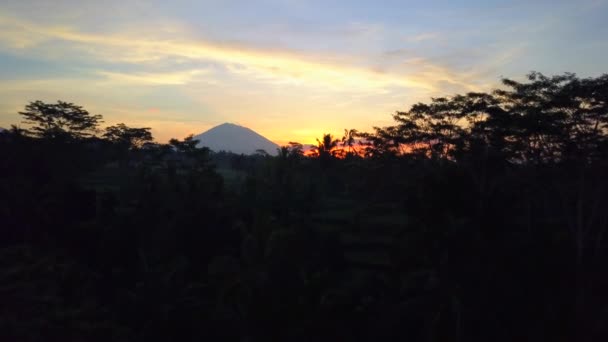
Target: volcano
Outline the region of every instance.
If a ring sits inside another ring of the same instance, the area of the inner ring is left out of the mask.
[[[207,147],[213,151],[217,152],[224,151],[239,154],[254,154],[259,150],[263,150],[269,154],[273,155],[277,154],[278,145],[263,136],[248,128],[230,123],[224,123],[208,130],[198,135],[194,136],[194,139],[199,140],[198,147]]]

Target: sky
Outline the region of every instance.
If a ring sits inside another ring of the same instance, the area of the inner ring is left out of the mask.
[[[386,126],[392,123],[391,114],[432,98],[471,91],[487,91],[499,86],[501,77],[521,79],[532,70],[550,75],[573,71],[582,77],[597,76],[608,72],[608,0],[501,1],[485,0],[452,1],[266,0],[257,1],[153,0],[1,0],[0,5],[0,128],[20,123],[19,111],[30,101],[54,102],[60,100],[79,104],[93,114],[103,114],[106,126],[122,122],[135,127],[150,127],[156,139],[161,142],[200,133],[218,124],[229,122],[248,127],[282,145],[290,141],[312,143],[325,132],[340,136],[345,129],[371,130],[372,126]]]

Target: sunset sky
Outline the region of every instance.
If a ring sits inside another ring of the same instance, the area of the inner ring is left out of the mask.
[[[474,90],[488,90],[498,85],[500,77],[520,78],[532,70],[552,74],[570,71],[582,76],[597,76],[608,71],[608,0],[536,1],[388,1],[276,0],[257,1],[39,0],[2,0],[0,4],[0,127],[8,127],[21,121],[17,113],[31,100],[55,101],[59,99],[81,105],[94,114],[103,114],[106,124],[123,122],[129,125],[151,127],[157,140],[164,142],[170,138],[196,134],[223,122],[230,122],[246,126],[281,144],[291,141],[310,143],[327,131],[340,136],[344,128],[368,129],[389,124],[393,112],[429,98]]]

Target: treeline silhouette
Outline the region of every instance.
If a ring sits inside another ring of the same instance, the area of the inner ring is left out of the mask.
[[[121,123],[101,130],[102,117],[71,103],[30,102],[20,114],[24,124],[0,133],[0,338],[4,341],[139,341],[160,340],[191,341],[608,341],[608,282],[606,229],[608,225],[608,75],[582,79],[570,73],[551,77],[532,72],[523,83],[506,78],[499,90],[436,98],[394,115],[394,125],[367,132],[346,129],[341,140],[326,133],[311,152],[295,142],[281,148],[275,157],[263,152],[250,156],[198,149],[192,136],[164,144],[155,143],[149,128],[133,128]]]

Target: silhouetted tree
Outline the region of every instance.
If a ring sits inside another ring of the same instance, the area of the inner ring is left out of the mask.
[[[181,141],[177,139],[174,138],[170,139],[169,144],[173,146],[178,152],[189,153],[194,152],[197,148],[198,140],[194,139],[194,136],[191,134],[185,138]]]
[[[24,123],[32,126],[25,131],[32,136],[42,138],[55,138],[64,137],[81,139],[89,137],[93,135],[102,121],[102,115],[92,115],[81,107],[67,102],[59,101],[55,104],[48,104],[41,101],[34,101],[25,106],[25,111],[18,113],[24,117]]]
[[[313,146],[312,150],[313,154],[318,157],[322,160],[325,161],[330,158],[335,157],[338,153],[337,147],[340,141],[339,139],[335,139],[331,134],[324,134],[321,140],[317,139],[317,146]]]
[[[143,147],[147,143],[153,142],[153,137],[150,128],[131,128],[122,123],[116,125],[107,127],[103,136],[105,138],[112,142],[125,146],[130,149],[135,149]]]
[[[359,132],[355,129],[344,129],[344,134],[341,140],[341,141],[343,148],[346,148],[348,154],[353,154],[354,150],[354,154],[358,154],[358,150],[354,147],[358,133]]]

